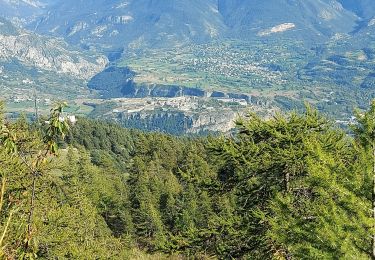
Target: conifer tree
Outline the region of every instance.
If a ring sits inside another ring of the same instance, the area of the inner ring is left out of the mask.
[[[366,186],[363,180],[363,164],[357,158],[356,152],[352,143],[346,136],[337,129],[305,140],[306,149],[309,153],[306,159],[305,168],[305,175],[296,182],[292,183],[292,193],[278,193],[270,202],[270,214],[262,219],[270,224],[266,235],[279,245],[278,255],[291,258],[326,259],[338,258],[343,259],[367,259],[368,255],[370,242],[366,234],[371,225],[372,221],[367,214],[370,204],[365,192]]]
[[[370,173],[371,171],[371,187],[372,215],[374,223],[372,230],[372,246],[371,255],[372,259],[375,259],[375,99],[371,104],[369,110],[364,113],[357,112],[357,118],[358,124],[354,126],[354,131],[359,144],[365,151],[367,155],[367,163],[363,165],[371,165],[371,167],[367,168]]]
[[[51,109],[51,112],[47,126],[42,129],[42,137],[39,131],[33,131],[23,117],[16,124],[3,123],[1,127],[1,142],[10,155],[16,156],[27,170],[29,175],[24,179],[30,179],[28,192],[30,195],[27,213],[27,218],[26,231],[23,248],[19,256],[20,259],[24,259],[28,258],[32,259],[36,257],[35,251],[31,243],[34,232],[33,227],[35,207],[37,183],[38,179],[42,175],[49,156],[56,156],[58,151],[58,147],[57,143],[59,138],[64,138],[65,134],[68,132],[69,126],[62,114],[66,104],[62,103]]]
[[[281,253],[287,257],[290,253],[266,234],[269,229],[269,222],[265,220],[272,216],[268,203],[281,193],[287,196],[297,188],[301,178],[306,175],[306,159],[309,153],[303,140],[317,134],[322,134],[328,130],[330,126],[329,122],[323,118],[313,109],[308,106],[304,115],[293,113],[287,116],[277,115],[267,121],[254,114],[250,114],[248,118],[237,121],[238,133],[234,138],[221,140],[213,145],[212,151],[218,156],[218,162],[221,166],[218,173],[218,178],[222,181],[223,188],[236,195],[237,214],[241,217],[241,228],[245,231],[238,239],[238,247],[231,253],[231,257],[242,257],[245,253],[254,258],[270,257]]]

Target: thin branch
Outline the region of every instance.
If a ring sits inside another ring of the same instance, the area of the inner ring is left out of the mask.
[[[5,191],[6,179],[6,177],[3,177],[2,180],[1,192],[0,197],[1,195],[0,200],[0,212],[1,212],[3,204]]]
[[[14,212],[13,210],[11,211],[9,216],[5,227],[1,237],[0,240],[0,247],[2,247],[3,242],[8,229],[11,222],[11,220]]]

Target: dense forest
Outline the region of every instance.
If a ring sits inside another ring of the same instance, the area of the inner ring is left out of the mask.
[[[1,118],[0,153],[1,168],[0,219],[0,259],[11,259],[228,259],[373,259],[375,242],[374,217],[375,101],[366,112],[357,112],[357,120],[349,135],[307,105],[304,113],[279,114],[267,120],[254,114],[238,119],[236,129],[230,136],[214,137],[176,137],[159,133],[149,133],[126,129],[114,124],[81,118],[73,126],[63,116],[63,103],[52,109],[50,118],[31,123],[22,118],[15,122]]]

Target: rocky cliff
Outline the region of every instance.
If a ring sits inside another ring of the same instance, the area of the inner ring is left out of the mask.
[[[107,63],[107,59],[103,56],[90,53],[81,52],[70,47],[63,40],[38,35],[22,29],[13,26],[10,22],[0,18],[0,61],[5,62],[17,61],[26,66],[33,67],[37,69],[52,71],[81,79],[88,79],[97,73],[103,70]]]
[[[222,111],[215,113],[198,113],[168,112],[149,113],[143,112],[128,114],[122,114],[115,118],[119,123],[126,127],[140,129],[150,131],[160,131],[172,134],[180,135],[183,134],[199,134],[213,132],[220,132],[225,133],[234,128],[234,122],[238,116],[236,112],[227,110],[229,111]]]
[[[92,78],[88,83],[88,87],[99,91],[103,98],[119,98],[123,97],[132,98],[160,97],[169,98],[181,97],[185,96],[214,98],[219,99],[223,98],[226,99],[230,99],[243,100],[250,104],[262,105],[266,103],[266,99],[261,97],[242,93],[234,93],[219,91],[208,91],[197,88],[186,87],[177,85],[146,84],[142,83],[138,83],[134,81],[135,72],[125,67],[112,67],[107,68],[103,71]]]

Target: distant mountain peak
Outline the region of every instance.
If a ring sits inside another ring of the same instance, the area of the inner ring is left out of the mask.
[[[54,0],[39,0],[41,1],[33,0],[0,0],[0,16],[4,17],[20,25],[28,24],[39,16],[43,14],[46,6]]]
[[[0,7],[4,7],[1,12],[20,19],[27,16],[30,21],[38,19],[29,26],[39,33],[57,36],[63,36],[68,42],[86,47],[94,46],[103,49],[157,47],[176,46],[187,43],[200,43],[223,38],[232,38],[245,40],[269,37],[285,37],[312,43],[324,42],[338,33],[350,33],[358,28],[358,24],[361,20],[372,24],[370,20],[375,16],[375,0],[369,0],[222,0],[84,0],[0,0]]]
[[[221,36],[226,29],[214,0],[197,1],[168,0],[158,1],[145,0],[113,1],[68,1],[57,2],[49,11],[35,26],[39,32],[65,36],[68,41],[77,44],[82,44],[108,46],[136,46],[140,44],[150,46],[172,45],[187,42],[203,42]]]
[[[373,0],[338,0],[338,2],[340,2],[344,8],[350,11],[351,11],[360,17],[361,19],[368,20],[375,16],[375,1]]]
[[[4,2],[9,4],[12,5],[19,6],[24,5],[28,5],[36,8],[40,8],[45,6],[46,5],[38,1],[28,0],[3,0]]]

